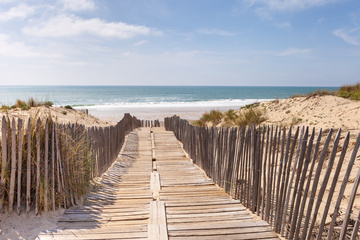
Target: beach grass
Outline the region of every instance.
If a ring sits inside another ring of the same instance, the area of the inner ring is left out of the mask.
[[[360,83],[355,83],[357,84],[349,84],[341,86],[338,92],[338,94],[340,97],[347,98],[353,100],[360,100]]]
[[[0,108],[0,110],[6,110],[15,109],[28,110],[34,107],[44,106],[49,107],[53,106],[54,103],[51,101],[46,100],[44,101],[38,100],[32,97],[31,97],[26,100],[17,99],[13,105],[7,105],[3,104]]]
[[[329,96],[334,96],[338,95],[338,92],[336,91],[331,91],[324,89],[317,89],[316,91],[305,94],[295,94],[290,97],[291,98],[304,97],[309,98],[317,96],[326,96],[331,95]]]
[[[348,99],[355,100],[360,100],[360,81],[359,83],[353,84],[348,84],[340,86],[339,90],[337,91],[331,91],[324,89],[319,89],[313,92],[311,92],[307,94],[296,94],[290,97],[292,98],[303,97],[309,98],[317,96],[326,96],[330,95],[333,96],[337,96]]]
[[[193,122],[194,125],[201,126],[207,126],[208,122],[209,123],[213,125],[218,125],[222,120],[224,113],[218,110],[212,110],[209,112],[204,113],[200,119],[196,121]]]
[[[249,105],[242,108],[238,111],[231,109],[225,112],[222,112],[218,110],[213,110],[209,112],[204,113],[202,117],[199,120],[192,122],[193,125],[198,126],[216,126],[224,121],[224,126],[240,126],[238,127],[248,126],[254,124],[259,124],[266,120],[265,112],[259,109],[255,108],[259,104],[252,104],[254,105]]]

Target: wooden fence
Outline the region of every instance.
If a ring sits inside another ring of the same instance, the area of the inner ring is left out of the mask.
[[[21,119],[14,119],[10,120],[2,117],[1,140],[0,182],[0,210],[5,208],[12,214],[14,207],[19,214],[23,208],[28,214],[33,208],[36,214],[42,211],[54,210],[61,207],[65,208],[80,203],[89,186],[90,180],[104,173],[116,159],[125,139],[125,135],[135,128],[141,126],[141,121],[125,113],[124,118],[114,126],[85,128],[87,127],[77,124],[58,124],[49,119],[43,122],[39,119],[29,119],[25,122]]]
[[[141,120],[141,127],[160,127],[160,121],[158,120]]]
[[[325,140],[321,128],[318,134],[306,127],[298,128],[294,131],[291,127],[289,129],[271,126],[266,126],[235,128],[198,127],[190,125],[187,121],[175,116],[164,120],[166,129],[174,132],[176,136],[183,144],[185,150],[197,165],[201,167],[217,184],[225,189],[233,198],[238,199],[253,212],[269,223],[276,232],[289,239],[359,239],[360,199],[358,188],[360,177],[359,158],[357,154],[360,143],[360,134],[355,142],[351,142],[349,133],[343,138],[340,129],[334,138],[333,130],[328,131]]]

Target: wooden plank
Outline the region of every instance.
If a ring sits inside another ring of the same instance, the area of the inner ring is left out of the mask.
[[[148,235],[148,239],[168,239],[168,231],[171,238],[184,237],[188,239],[250,239],[276,239],[276,235],[272,232],[267,223],[254,221],[248,211],[236,200],[231,199],[223,190],[219,188],[185,157],[177,158],[181,155],[176,151],[183,151],[178,145],[167,145],[175,140],[174,135],[164,131],[160,128],[151,128],[154,136],[154,145],[157,155],[157,173],[150,173],[152,169],[151,154],[152,144],[149,133],[150,129],[145,129],[137,135],[141,144],[147,145],[140,151],[135,150],[139,145],[123,152],[124,162],[120,159],[104,174],[100,185],[101,190],[88,195],[85,206],[77,209],[67,210],[58,223],[59,228],[64,228],[68,230],[59,230],[55,237],[71,238],[76,235],[79,239],[87,239],[91,238],[114,239],[117,232],[119,240],[127,233],[131,233],[128,237],[141,238]],[[193,141],[197,145],[195,153],[195,161],[208,166],[203,170],[209,173],[214,173],[225,186],[229,187],[229,183],[223,181],[236,179],[234,175],[230,179],[227,174],[234,173],[231,161],[236,160],[232,155],[240,153],[229,145],[238,137],[237,131],[233,130],[228,133],[223,132],[219,135],[228,141],[215,158],[217,162],[213,166],[208,165],[211,160],[209,153],[213,151],[207,144],[211,144],[211,133],[203,129],[198,129],[201,138],[197,138]],[[259,192],[258,186],[253,186],[259,177],[258,172],[260,168],[256,162],[251,169],[252,173],[248,171],[244,172],[245,178],[251,181],[250,193],[253,193],[252,187],[256,187],[255,194]],[[258,157],[248,144],[247,148],[241,155],[249,155],[252,150],[252,156],[258,161]],[[152,190],[159,191],[159,201],[153,201]],[[178,131],[178,137],[189,137],[185,133]],[[142,227],[139,231],[138,226],[143,226],[148,222],[147,228]],[[256,145],[261,140],[260,135],[256,139]],[[207,138],[207,143],[201,142],[202,138]],[[186,129],[184,125],[179,123],[179,127]],[[227,155],[224,151],[230,150],[231,154]],[[250,140],[251,130],[246,137]],[[41,237],[50,236],[45,232]],[[107,148],[100,154],[106,154]],[[106,155],[114,155],[112,151]],[[140,236],[136,233],[146,234]],[[248,162],[248,166],[254,163]],[[255,201],[258,207],[259,201]],[[222,171],[223,166],[227,169]],[[253,200],[249,199],[248,204]],[[146,139],[145,143],[141,139]],[[220,160],[225,157],[225,161]],[[248,191],[248,186],[244,185]],[[248,198],[248,194],[243,197]]]
[[[165,206],[164,202],[160,201],[152,201],[150,204],[150,216],[148,228],[148,239],[161,240],[167,240],[168,238],[166,219],[165,212]]]
[[[153,172],[151,173],[150,188],[152,192],[153,199],[158,200],[159,200],[159,193],[161,189],[160,181],[160,177],[158,172]]]

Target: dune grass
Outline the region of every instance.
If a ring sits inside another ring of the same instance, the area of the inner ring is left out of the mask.
[[[193,122],[192,124],[198,126],[216,126],[222,122],[224,122],[224,126],[238,126],[240,127],[255,124],[257,125],[266,120],[264,113],[262,110],[255,108],[258,104],[253,105],[244,107],[238,111],[231,109],[225,112],[222,112],[218,110],[213,110],[209,112],[204,113],[202,117],[198,120]]]
[[[215,125],[215,126],[219,124],[222,120],[223,116],[223,114],[221,111],[217,110],[212,110],[209,112],[204,113],[202,117],[198,120],[193,122],[194,125],[199,126],[207,126],[208,124]]]
[[[336,91],[331,91],[324,89],[317,89],[316,91],[305,94],[295,94],[290,97],[290,98],[303,97],[309,98],[317,96],[325,96],[329,95],[334,96],[338,95],[338,92]]]
[[[347,98],[353,100],[360,100],[360,83],[355,83],[357,84],[349,84],[341,86],[338,92],[338,94],[340,97]]]
[[[19,152],[19,139],[21,138],[23,143],[21,146],[21,157],[16,157],[19,165],[19,158],[22,169],[26,169],[27,163],[27,155],[30,147],[31,162],[30,173],[31,189],[30,204],[33,209],[36,198],[36,192],[38,191],[38,211],[52,209],[51,189],[55,188],[55,206],[57,207],[63,204],[64,199],[74,205],[88,192],[91,179],[91,165],[92,165],[90,144],[85,127],[81,125],[75,125],[71,124],[65,125],[57,124],[49,113],[44,120],[38,121],[41,113],[38,109],[33,116],[26,120],[22,120],[23,124],[21,130],[21,136],[18,128],[12,129],[12,122],[16,120],[16,126],[20,119],[10,119],[9,115],[5,115],[8,131],[16,130],[16,136],[15,147]],[[44,159],[47,151],[48,166],[48,174],[45,178],[44,162],[40,166],[40,173],[39,178],[40,184],[38,190],[36,185],[37,181],[37,165],[36,161],[37,153],[37,136],[39,137],[41,162]],[[0,185],[0,196],[4,195],[4,205],[8,204],[9,192],[10,172],[6,172],[4,185]],[[54,170],[55,182],[51,182],[51,146],[52,142],[56,148],[55,151],[59,148],[59,154],[55,161]],[[21,203],[24,208],[26,193],[25,189],[27,188],[26,181],[22,180],[20,184],[21,188]],[[49,147],[48,151],[45,150],[45,138],[46,121],[48,124],[48,138]],[[7,135],[8,149],[12,149],[11,135]],[[14,195],[14,204],[18,200],[17,195]],[[7,162],[10,163],[10,153],[7,157]],[[27,173],[23,172],[22,178],[25,179]],[[57,137],[52,135],[53,127]],[[16,104],[23,104],[23,102],[17,101]],[[30,134],[30,142],[28,142],[28,134]],[[16,186],[18,186],[17,177],[16,179]],[[3,146],[0,140],[0,148]],[[61,168],[58,162],[60,160]],[[64,179],[61,181],[57,180]]]
[[[19,99],[16,100],[14,105],[5,105],[3,104],[0,108],[0,110],[6,110],[15,109],[28,110],[32,108],[33,107],[45,106],[49,107],[53,105],[54,104],[52,101],[44,100],[46,101],[41,101],[36,99],[32,97],[31,97],[26,100],[27,101]]]
[[[360,81],[359,83],[353,84],[348,84],[340,86],[339,90],[337,91],[331,91],[324,89],[319,89],[313,92],[306,94],[296,94],[290,97],[293,98],[300,97],[304,97],[309,98],[317,96],[325,96],[329,95],[333,96],[337,96],[348,99],[355,100],[360,100]]]

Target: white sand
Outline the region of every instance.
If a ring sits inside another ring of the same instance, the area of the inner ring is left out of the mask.
[[[0,213],[0,240],[31,239],[36,239],[40,232],[47,229],[51,229],[56,227],[56,224],[60,216],[61,216],[65,210],[61,209],[54,212],[52,211],[48,213],[42,213],[36,216],[33,212],[28,215],[24,213],[19,216],[15,213],[10,215],[5,213]]]
[[[170,117],[176,115],[188,120],[196,120],[200,118],[204,112],[212,110],[220,110],[225,111],[231,109],[237,109],[242,106],[220,107],[205,107],[172,107],[174,108],[166,107],[162,107],[158,106],[156,107],[150,107],[146,108],[142,107],[131,108],[127,107],[118,107],[103,109],[105,108],[89,108],[89,114],[90,114],[102,120],[107,121],[120,121],[123,117],[124,113],[129,113],[139,119],[148,120],[157,120],[163,121],[165,117]]]

